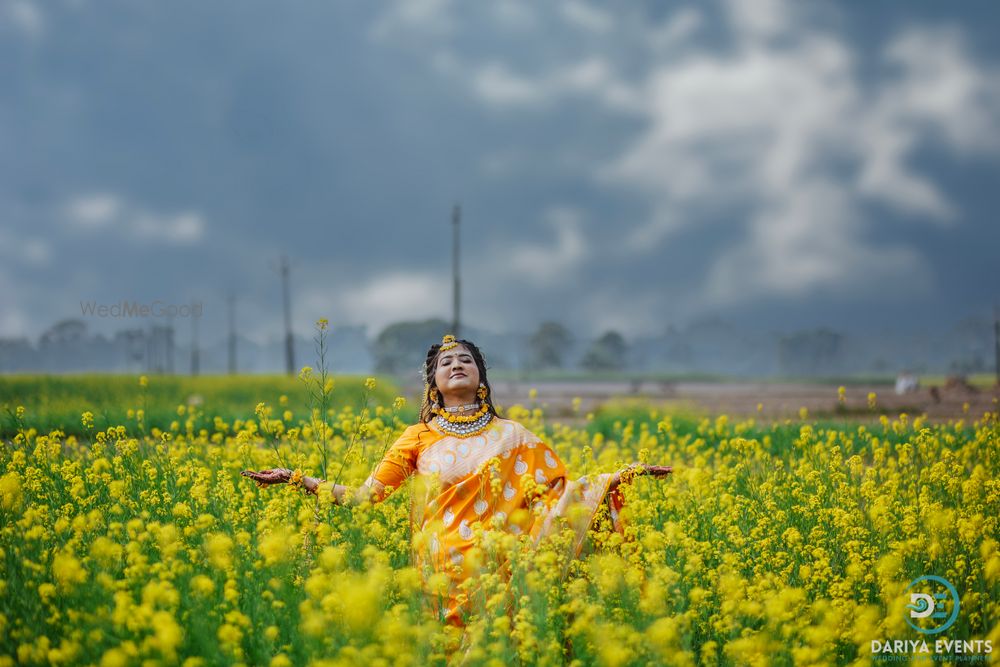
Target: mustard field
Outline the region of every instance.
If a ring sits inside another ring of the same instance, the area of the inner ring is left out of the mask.
[[[625,487],[624,537],[598,521],[581,559],[568,561],[557,540],[536,550],[514,535],[474,526],[483,551],[505,555],[514,572],[509,592],[495,571],[478,578],[477,614],[464,629],[442,624],[432,613],[427,594],[446,582],[424,579],[410,562],[409,484],[378,505],[336,506],[286,485],[258,488],[238,472],[281,466],[354,487],[361,484],[416,410],[375,380],[348,382],[304,369],[298,394],[263,395],[242,418],[215,407],[209,397],[193,404],[164,390],[161,378],[131,380],[113,417],[83,410],[57,427],[49,424],[59,399],[41,402],[37,393],[15,396],[8,383],[0,464],[0,665],[476,665],[868,665],[881,660],[995,663],[1000,637],[1000,425],[994,412],[938,425],[907,414],[864,425],[816,423],[804,418],[766,425],[719,416],[700,420],[656,412],[592,418],[577,428],[548,422],[540,410],[516,405],[502,411],[549,441],[575,477],[614,470],[635,460],[675,466],[669,479],[639,478]],[[943,621],[914,602],[915,581],[930,575],[948,581],[958,600],[929,596],[950,615],[947,630],[931,631]]]

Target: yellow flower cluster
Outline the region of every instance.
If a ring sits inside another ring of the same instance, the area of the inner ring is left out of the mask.
[[[22,429],[0,447],[0,663],[241,665],[446,664],[458,656],[467,664],[610,665],[845,664],[868,661],[871,641],[907,635],[906,585],[919,575],[936,574],[949,580],[961,595],[961,613],[949,637],[1000,643],[1000,427],[994,412],[970,421],[934,424],[904,415],[865,425],[788,421],[766,426],[721,416],[694,420],[649,409],[598,414],[583,427],[547,423],[541,409],[514,406],[506,413],[549,441],[575,477],[620,469],[635,461],[675,466],[670,479],[635,477],[624,485],[623,533],[615,532],[605,505],[578,561],[566,556],[571,533],[558,533],[535,549],[528,538],[476,525],[477,548],[469,555],[485,572],[463,584],[475,614],[462,632],[435,619],[429,592],[447,590],[448,575],[421,573],[410,552],[430,540],[425,532],[410,533],[410,484],[380,503],[345,507],[278,488],[260,489],[238,477],[240,469],[286,466],[301,474],[318,475],[327,446],[331,473],[352,489],[358,487],[405,425],[397,414],[405,402],[334,408],[325,421],[313,414],[298,422],[282,397],[283,421],[273,420],[264,402],[245,420],[200,416],[163,438],[116,425],[94,433],[93,414],[81,416],[88,439]],[[476,471],[495,496],[503,487],[497,458]],[[531,499],[546,490],[530,477],[519,480]]]

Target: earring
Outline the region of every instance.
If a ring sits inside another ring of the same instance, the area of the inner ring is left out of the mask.
[[[477,391],[477,396],[482,400],[486,400],[488,393],[486,386],[481,384]]]
[[[438,400],[438,393],[436,388],[430,388],[429,394],[432,404],[432,405],[435,410],[438,406],[439,401]]]

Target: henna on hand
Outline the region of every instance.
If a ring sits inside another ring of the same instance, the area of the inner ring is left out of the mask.
[[[621,483],[629,483],[635,476],[642,475],[649,475],[655,477],[664,477],[672,472],[672,466],[667,466],[644,464],[632,464],[624,471],[616,472],[612,478],[607,491],[612,491],[618,487]]]
[[[292,471],[286,468],[275,468],[258,471],[243,470],[240,474],[253,480],[258,486],[262,488],[273,484],[288,483],[292,475]]]

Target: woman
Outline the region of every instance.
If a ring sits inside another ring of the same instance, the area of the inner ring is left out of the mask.
[[[415,564],[427,575],[441,571],[449,577],[449,591],[439,610],[447,622],[462,626],[469,609],[468,595],[459,584],[480,571],[479,554],[476,550],[475,527],[498,528],[517,535],[529,535],[534,544],[568,526],[573,532],[573,558],[578,557],[588,530],[601,503],[607,501],[614,529],[623,531],[618,514],[623,502],[618,486],[635,474],[668,475],[672,466],[633,465],[621,471],[596,475],[590,479],[568,480],[564,464],[550,447],[517,422],[501,418],[494,405],[483,356],[475,344],[449,335],[429,349],[424,366],[425,388],[419,423],[407,428],[354,496],[342,484],[331,489],[336,503],[358,503],[366,498],[378,503],[415,473],[424,483],[414,490],[411,514],[414,543],[426,541],[426,549],[413,548]],[[312,494],[323,481],[279,469],[241,472],[262,486],[279,483],[300,483]]]

